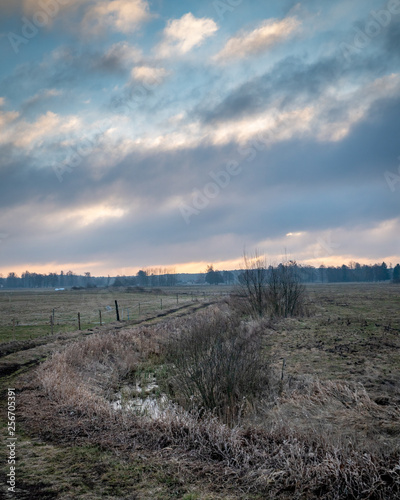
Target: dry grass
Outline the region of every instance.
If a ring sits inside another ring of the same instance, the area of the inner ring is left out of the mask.
[[[135,374],[141,366],[151,360],[155,371],[160,367],[162,340],[182,329],[183,320],[170,320],[150,327],[132,328],[106,334],[99,334],[71,346],[42,365],[37,372],[36,389],[22,392],[19,398],[25,424],[31,431],[55,442],[95,445],[129,456],[142,450],[161,452],[164,460],[180,462],[185,469],[207,477],[217,487],[236,491],[233,498],[250,498],[251,494],[269,498],[380,499],[396,498],[400,493],[400,472],[399,449],[392,437],[398,438],[400,415],[398,406],[381,406],[372,401],[362,384],[317,379],[303,376],[285,378],[281,397],[260,400],[247,420],[233,427],[225,426],[215,415],[195,411],[189,412],[177,405],[167,403],[157,417],[136,414],[128,410],[112,411],[110,404],[113,394],[125,380],[135,380]],[[262,330],[268,338],[272,324],[252,321],[251,330]]]

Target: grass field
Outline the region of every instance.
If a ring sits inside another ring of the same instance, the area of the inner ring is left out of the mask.
[[[193,500],[289,498],[396,498],[361,489],[356,496],[335,495],[335,488],[298,491],[305,480],[335,485],[339,475],[349,473],[346,480],[352,489],[376,476],[376,489],[387,480],[389,472],[381,469],[387,461],[390,466],[391,482],[395,476],[400,486],[400,287],[389,284],[308,285],[311,316],[261,322],[265,355],[271,362],[281,388],[279,395],[265,402],[238,427],[230,430],[213,423],[201,432],[182,420],[175,430],[173,417],[163,423],[148,422],[123,412],[119,416],[109,415],[107,398],[117,390],[121,382],[116,373],[121,369],[123,386],[149,375],[162,378],[164,374],[159,344],[168,331],[168,317],[155,319],[146,327],[134,327],[135,318],[116,327],[114,313],[110,314],[109,334],[106,326],[94,336],[89,335],[65,348],[60,346],[61,356],[48,364],[51,377],[47,382],[71,392],[69,397],[55,388],[45,393],[31,370],[3,377],[1,381],[2,436],[6,437],[5,414],[5,388],[17,387],[18,423],[18,463],[19,499],[59,498],[64,499],[174,499]],[[112,306],[115,298],[124,309],[146,301],[149,309],[142,311],[143,319],[158,316],[162,296],[164,312],[176,309],[176,292],[180,305],[201,303],[226,292],[225,288],[175,289],[163,294],[100,290],[69,292],[25,292],[0,294],[1,317],[15,315],[22,309],[21,322],[34,323],[37,313],[44,319],[55,309],[57,315],[74,315],[78,309],[85,318],[93,310],[92,326],[96,324],[96,309]],[[255,445],[254,465],[234,466],[242,452],[242,440],[249,449]],[[15,334],[20,340],[49,333],[48,326],[39,324],[35,334],[16,326]],[[212,457],[217,445],[223,446],[225,459]],[[10,325],[2,319],[6,338],[11,338]],[[260,447],[263,442],[272,448],[263,458]],[[225,444],[218,443],[219,433],[226,434]],[[138,346],[131,356],[125,345]],[[105,346],[96,353],[96,342]],[[2,488],[4,498],[13,498]],[[116,344],[110,344],[111,331]]]
[[[398,391],[400,387],[400,291],[399,285],[381,284],[342,284],[340,285],[328,285],[310,286],[309,291],[314,311],[312,317],[301,319],[289,319],[282,322],[278,329],[269,336],[267,342],[269,350],[278,359],[286,359],[287,375],[311,374],[328,380],[350,380],[363,383],[370,391],[390,393]]]
[[[91,328],[100,324],[100,310],[103,324],[111,323],[116,320],[115,301],[117,299],[121,319],[127,321],[137,321],[192,302],[204,302],[223,295],[227,293],[227,287],[173,287],[175,288],[149,289],[137,291],[133,288],[120,288],[69,290],[56,292],[52,290],[8,290],[0,291],[0,342],[9,342],[13,340],[24,340],[37,338],[51,333],[50,316],[54,315],[54,333],[73,331],[78,329],[78,312],[81,319],[81,329]]]

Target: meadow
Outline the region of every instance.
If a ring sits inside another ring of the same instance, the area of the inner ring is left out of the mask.
[[[100,310],[102,324],[108,324],[116,321],[115,300],[117,300],[121,320],[134,322],[195,302],[204,302],[222,296],[228,292],[224,287],[194,287],[152,288],[144,289],[135,287],[127,288],[108,288],[55,291],[52,289],[0,290],[0,342],[20,341],[37,338],[51,333],[51,315],[53,319],[53,333],[68,332],[78,329],[78,313],[80,314],[81,330],[95,327],[100,325]]]
[[[194,406],[185,408],[180,386],[175,383],[166,349],[171,338],[175,338],[174,352],[177,332],[189,326],[201,329],[208,317],[230,315],[231,304],[225,287],[181,288],[162,292],[110,290],[54,292],[1,292],[1,312],[9,318],[22,309],[26,314],[19,321],[33,324],[41,313],[44,320],[55,309],[55,317],[71,314],[71,320],[78,308],[90,328],[67,345],[57,345],[57,335],[49,335],[48,325],[36,325],[44,330],[31,333],[18,325],[15,331],[21,342],[54,342],[53,354],[36,367],[27,367],[1,378],[2,435],[6,436],[4,409],[5,389],[11,385],[17,388],[19,498],[152,499],[214,500],[218,499],[311,498],[339,499],[350,498],[397,498],[400,487],[400,287],[392,284],[323,284],[307,286],[309,314],[305,317],[278,319],[247,319],[246,331],[259,337],[268,377],[265,390],[259,397],[247,397],[245,387],[241,411],[231,420],[221,420],[218,415],[205,414]],[[148,304],[139,317],[117,323],[113,312],[103,328],[96,324],[96,311],[112,306],[115,299],[125,310],[139,302]],[[130,403],[149,398],[156,406],[157,412],[142,407],[133,411]],[[3,346],[10,346],[10,324],[4,321],[6,335]],[[14,349],[13,354],[4,355],[0,362],[23,355]],[[4,498],[11,498],[3,487]],[[171,401],[165,404],[165,393]]]

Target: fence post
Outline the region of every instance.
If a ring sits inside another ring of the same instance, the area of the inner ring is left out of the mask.
[[[15,319],[14,317],[12,321],[13,327],[13,338],[14,342],[16,340],[15,335]]]
[[[99,311],[99,318],[100,326],[102,326],[102,313],[100,309]]]
[[[120,321],[119,311],[118,307],[118,303],[116,299],[115,301],[116,317],[117,321]]]
[[[53,335],[53,326],[54,322],[53,319],[53,315],[50,315],[50,321],[51,331],[51,335]]]
[[[160,300],[161,306],[161,310],[163,310],[162,297]]]
[[[177,303],[178,305],[178,293],[176,296]]]
[[[141,308],[140,303],[139,301],[138,308],[138,312],[140,318],[141,312]]]
[[[81,330],[81,323],[80,312],[78,312],[78,329]]]

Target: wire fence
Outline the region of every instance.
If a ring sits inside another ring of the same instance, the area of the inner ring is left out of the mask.
[[[124,294],[118,298],[117,294],[103,297],[98,296],[96,302],[82,295],[82,302],[68,302],[67,295],[65,302],[59,300],[57,304],[52,303],[51,297],[43,297],[43,301],[33,310],[28,310],[29,301],[27,301],[25,309],[17,305],[1,311],[0,324],[0,341],[5,342],[13,340],[22,340],[50,334],[66,332],[76,330],[85,330],[113,323],[117,321],[133,323],[181,308],[186,307],[193,303],[200,303],[213,302],[229,295],[229,292],[194,292],[172,293],[149,297],[145,296],[134,297],[130,294]]]

